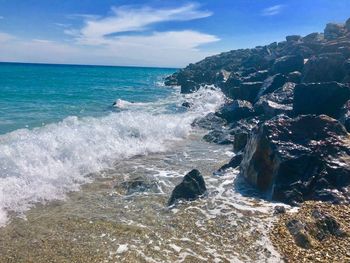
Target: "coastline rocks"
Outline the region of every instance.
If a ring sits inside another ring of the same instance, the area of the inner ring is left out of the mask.
[[[345,104],[341,110],[340,118],[339,121],[344,125],[348,132],[350,132],[350,100],[348,100]]]
[[[346,31],[344,26],[343,24],[329,23],[328,23],[324,31],[324,37],[329,40],[337,39],[338,38],[344,35]]]
[[[262,124],[251,136],[245,149],[243,159],[240,166],[241,174],[248,182],[267,194],[268,198],[294,205],[305,200],[321,200],[320,191],[325,189],[336,190],[338,195],[332,197],[332,202],[338,202],[349,201],[349,193],[346,189],[350,183],[350,136],[339,122],[325,115],[318,116],[306,115],[294,119],[284,116],[279,116]]]
[[[250,102],[242,100],[236,100],[232,102],[223,106],[216,114],[219,117],[224,119],[230,123],[231,122],[243,119],[250,117],[254,115],[254,110],[252,105]]]
[[[185,175],[182,182],[175,187],[168,202],[168,206],[170,206],[176,203],[176,201],[181,200],[188,200],[188,201],[197,199],[205,193],[207,189],[206,188],[205,182],[203,177],[197,169],[194,169]]]
[[[221,129],[228,123],[224,119],[219,117],[214,113],[210,113],[205,116],[206,117],[198,118],[192,123],[192,126],[196,126],[201,128],[211,130],[217,129]]]
[[[262,82],[243,82],[238,86],[232,87],[227,90],[227,94],[230,98],[240,100],[245,100],[250,102],[253,103],[262,86]]]
[[[211,131],[203,137],[203,141],[204,140],[208,142],[215,143],[220,145],[224,145],[231,144],[234,142],[234,136],[229,133],[231,132],[224,128],[222,129],[215,129]]]
[[[345,75],[343,66],[345,61],[345,57],[340,53],[326,53],[311,57],[305,65],[303,73],[303,82],[307,83],[320,82],[324,82],[335,81],[340,82],[344,79]]]
[[[350,87],[346,85],[335,82],[330,82],[328,83],[324,83],[302,84],[297,85],[294,90],[294,95],[293,110],[296,115],[301,114],[325,114],[338,119],[342,107],[350,98]]]
[[[277,74],[267,78],[263,83],[262,87],[259,92],[257,98],[257,99],[262,96],[273,92],[284,85],[286,82],[286,77],[282,74]]]
[[[298,55],[289,55],[277,58],[272,67],[272,72],[276,74],[278,73],[287,74],[294,71],[301,71],[303,68],[304,64],[304,60],[302,56]]]
[[[219,173],[224,171],[230,168],[237,168],[240,164],[243,158],[243,157],[242,153],[239,153],[232,157],[230,161],[226,164],[221,167],[218,171]]]
[[[254,105],[255,112],[258,114],[265,114],[263,115],[270,118],[272,117],[281,114],[291,115],[293,108],[293,100],[295,83],[288,82],[280,88],[269,94],[260,97],[258,101]]]

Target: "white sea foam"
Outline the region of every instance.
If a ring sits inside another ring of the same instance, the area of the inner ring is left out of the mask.
[[[150,110],[147,108],[154,108],[158,105],[162,105],[166,102],[150,104],[138,110],[129,110],[111,114],[105,117],[97,118],[90,117],[86,118],[69,117],[60,122],[31,130],[25,129],[19,130],[0,136],[0,226],[8,221],[8,212],[22,214],[30,208],[35,203],[65,198],[67,192],[78,190],[82,184],[90,182],[92,177],[86,176],[90,173],[96,172],[113,165],[115,161],[137,155],[166,151],[173,141],[185,139],[191,131],[191,124],[194,119],[215,110],[225,100],[221,92],[212,89],[204,90],[204,89],[192,95],[187,95],[186,99],[195,105],[187,112],[168,114]],[[168,98],[168,104],[184,100],[181,96],[175,95]]]

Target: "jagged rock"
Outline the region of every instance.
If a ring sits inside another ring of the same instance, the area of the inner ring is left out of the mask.
[[[297,245],[305,249],[310,249],[312,246],[312,239],[305,229],[305,226],[301,221],[293,219],[287,222],[286,221],[286,226],[290,233],[293,237],[296,244]]]
[[[248,140],[249,134],[248,132],[238,132],[234,134],[234,139],[233,146],[234,152],[239,152],[244,149],[244,148],[246,145]]]
[[[299,35],[289,35],[291,36],[286,36],[286,41],[289,42],[295,42],[300,41],[302,37]]]
[[[339,237],[344,237],[348,234],[342,230],[340,225],[335,219],[335,218],[329,215],[318,209],[315,209],[312,213],[312,217],[314,218],[315,222],[315,226],[313,230],[315,238],[316,238],[320,241],[324,240],[327,236],[331,235]]]
[[[296,71],[289,73],[287,76],[287,82],[292,82],[298,84],[301,82],[302,78],[302,73],[298,71]]]
[[[326,114],[331,117],[338,118],[340,113],[341,108],[350,98],[350,87],[346,85],[335,82],[330,82],[328,83],[324,83],[302,84],[297,85],[294,90],[294,96],[293,109],[295,114]]]
[[[348,132],[350,132],[350,100],[348,100],[342,108],[341,110],[340,117],[339,121],[344,125]]]
[[[282,87],[271,93],[260,97],[258,101],[254,105],[255,112],[258,114],[263,114],[268,117],[272,117],[283,113],[287,115],[291,114],[293,110],[293,100],[294,90],[295,84],[291,82],[288,82]]]
[[[240,86],[233,87],[229,89],[227,94],[230,98],[240,100],[245,100],[253,103],[258,93],[262,86],[262,82],[244,82],[239,85]]]
[[[318,116],[312,115],[304,115],[294,119],[284,116],[279,116],[262,124],[259,128],[254,131],[249,140],[244,152],[244,156],[240,166],[242,176],[249,182],[275,200],[293,204],[299,203],[305,200],[313,200],[319,198],[314,193],[322,187],[320,179],[323,178],[327,180],[329,189],[335,189],[339,190],[346,200],[349,200],[348,192],[340,191],[350,185],[350,136],[339,122],[325,115]]]
[[[346,21],[345,26],[345,27],[349,32],[350,30],[350,18]]]
[[[182,81],[181,88],[181,93],[188,94],[186,93],[191,93],[199,89],[198,88],[198,87],[197,83],[191,80],[187,80],[183,82]]]
[[[318,33],[312,33],[302,38],[303,42],[307,43],[311,43],[323,41],[324,39],[324,34]]]
[[[300,71],[303,69],[304,63],[304,59],[302,56],[298,55],[287,55],[289,56],[284,56],[280,58],[276,59],[272,67],[272,72],[276,74],[277,73],[287,74],[294,71]]]
[[[243,157],[242,153],[239,153],[232,157],[230,161],[226,164],[221,167],[218,171],[218,172],[222,172],[230,168],[237,168],[240,164],[243,158]]]
[[[183,102],[181,106],[185,107],[186,108],[191,108],[193,105],[194,104],[186,101],[184,102]]]
[[[244,82],[259,82],[263,81],[267,78],[269,74],[268,70],[260,70],[262,71],[257,71],[249,75],[248,76],[243,78]]]
[[[225,104],[216,114],[217,116],[222,118],[230,122],[236,121],[242,119],[253,116],[254,114],[254,110],[252,105],[250,102],[242,100],[236,100],[228,104]]]
[[[345,57],[340,53],[324,53],[326,54],[321,54],[313,57],[309,59],[305,65],[303,73],[303,82],[310,83],[317,82],[342,81],[345,76],[345,73],[343,67],[345,61]]]
[[[216,129],[218,130],[223,128],[223,126],[227,124],[226,120],[215,115],[215,113],[209,113],[204,117],[196,119],[192,124],[192,126],[196,126],[202,128],[210,130]]]
[[[177,200],[188,200],[188,201],[197,199],[205,193],[207,189],[206,188],[205,182],[203,177],[197,169],[194,169],[185,175],[182,182],[175,187],[168,202],[168,206],[170,206],[174,204]]]
[[[228,130],[224,129],[216,129],[211,131],[202,138],[206,141],[222,145],[231,144],[234,142],[234,136],[230,134],[230,133]]]
[[[324,31],[324,37],[329,40],[337,39],[338,38],[344,35],[346,30],[343,24],[329,23],[328,23]]]
[[[267,78],[263,83],[263,84],[256,98],[256,100],[260,99],[258,98],[266,94],[272,93],[273,92],[284,85],[286,82],[286,77],[282,74],[277,74]]]

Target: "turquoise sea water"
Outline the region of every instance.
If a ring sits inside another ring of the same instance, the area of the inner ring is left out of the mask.
[[[190,95],[181,95],[177,87],[164,87],[163,78],[176,70],[174,69],[52,65],[12,64],[1,63],[0,69],[0,226],[7,223],[11,214],[23,214],[35,204],[65,198],[68,192],[79,190],[82,185],[93,181],[91,174],[100,174],[103,170],[113,168],[116,163],[133,157],[166,152],[178,142],[187,140],[194,131],[192,124],[194,120],[216,110],[225,101],[222,93],[217,90],[206,89]],[[185,100],[193,104],[190,110],[181,106]]]
[[[151,102],[169,96],[172,90],[161,86],[162,79],[176,70],[174,69],[123,67],[85,66],[34,64],[0,63],[0,134],[22,128],[32,128],[59,121],[68,116],[103,116],[114,110],[111,106],[116,99],[120,99],[133,102]]]

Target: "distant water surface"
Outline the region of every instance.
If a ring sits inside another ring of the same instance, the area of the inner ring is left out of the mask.
[[[151,102],[167,96],[171,93],[171,89],[158,87],[165,76],[175,72],[175,69],[127,67],[89,66],[67,65],[33,64],[7,63],[0,63],[0,134],[22,128],[32,128],[59,121],[68,116],[104,116],[112,110],[111,106],[115,99],[121,99],[134,102]]]

